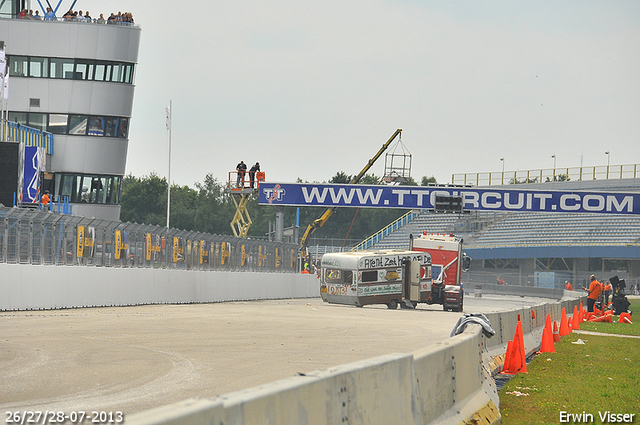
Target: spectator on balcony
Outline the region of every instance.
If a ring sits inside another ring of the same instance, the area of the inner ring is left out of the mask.
[[[19,14],[18,18],[21,19],[30,19],[27,9],[23,9]]]
[[[116,22],[116,17],[114,13],[111,13],[108,19],[107,18],[107,23],[110,24],[115,24]]]
[[[55,20],[55,15],[54,13],[50,7],[47,7],[46,10],[44,17],[44,19],[48,21],[52,21]]]
[[[97,20],[97,23],[101,24],[105,24],[106,21],[103,15],[104,14],[100,14],[100,16]]]
[[[84,20],[87,22],[92,22],[92,17],[90,16],[88,11],[85,12]]]

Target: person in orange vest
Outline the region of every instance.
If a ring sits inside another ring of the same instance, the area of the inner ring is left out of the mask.
[[[573,291],[573,288],[570,282],[568,281],[566,281],[566,290]]]
[[[605,303],[604,301],[603,312],[605,308],[606,310],[607,308],[609,303],[608,300],[611,293],[611,285],[609,281],[606,281],[604,286],[604,290],[603,292]]]
[[[595,279],[597,278],[593,275],[591,275],[590,278],[591,283],[588,289],[586,287],[582,287],[583,290],[588,291],[587,304],[587,308],[588,312],[593,312],[595,303],[602,290],[602,284]]]
[[[45,206],[50,202],[50,197],[49,192],[47,189],[41,199],[42,205]]]

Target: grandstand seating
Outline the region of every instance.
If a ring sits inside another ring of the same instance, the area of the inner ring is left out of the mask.
[[[606,246],[621,245],[634,245],[640,243],[640,216],[615,216],[604,214],[511,212],[507,213],[480,212],[469,215],[441,214],[424,211],[410,222],[376,243],[372,248],[407,248],[410,234],[417,236],[423,233],[453,233],[464,237],[466,248],[533,246],[602,245]]]

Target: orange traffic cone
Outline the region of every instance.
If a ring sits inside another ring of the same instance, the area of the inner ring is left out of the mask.
[[[630,319],[630,314],[627,312],[622,312],[619,317],[619,323],[624,323],[633,324],[631,320]]]
[[[518,320],[514,337],[514,340],[508,343],[507,351],[503,368],[502,374],[508,374],[513,375],[519,373],[527,373],[526,364],[526,360],[522,326],[522,322]],[[511,346],[510,350],[509,344]]]
[[[611,323],[611,316],[609,315],[605,315],[603,316],[597,317],[593,317],[588,321],[591,322],[607,322]]]
[[[513,341],[509,340],[507,343],[505,358],[503,366],[503,371],[500,373],[504,373],[507,370],[511,370],[512,366],[513,346]]]
[[[535,311],[536,310],[532,310],[532,319],[535,319],[536,318]]]
[[[557,342],[559,342],[561,339],[560,335],[559,335],[557,323],[555,320],[553,323],[553,337],[554,343]]]
[[[577,306],[574,306],[574,310],[572,318],[572,330],[578,330],[580,329],[579,324],[579,315],[578,311]]]
[[[582,322],[586,321],[585,320],[585,311],[583,306],[583,302],[581,300],[580,304],[579,313],[579,320]]]
[[[570,332],[568,325],[566,313],[564,306],[562,309],[562,313],[561,317],[559,334],[561,338],[562,337],[568,335]]]
[[[554,341],[554,337],[551,326],[551,321],[550,314],[547,314],[545,325],[542,336],[540,351],[540,353],[548,352],[555,353]]]

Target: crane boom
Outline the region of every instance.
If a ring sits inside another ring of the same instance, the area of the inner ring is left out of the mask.
[[[325,222],[329,219],[335,209],[334,207],[328,207],[319,218],[313,221],[307,228],[301,240],[301,255],[306,257],[306,250],[309,238],[316,230],[323,226]],[[397,136],[401,135],[402,129],[397,129],[387,142],[383,144],[377,153],[369,160],[367,164],[360,172],[360,173],[352,178],[349,184],[357,184],[366,173],[389,146]]]

